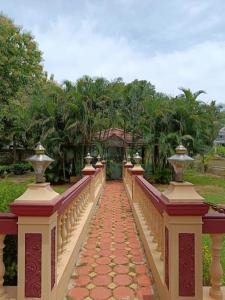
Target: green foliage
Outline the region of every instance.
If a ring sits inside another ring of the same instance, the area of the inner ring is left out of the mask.
[[[225,157],[225,147],[221,145],[220,145],[216,147],[216,154],[220,156]]]
[[[9,236],[7,235],[5,239],[4,258],[4,262],[6,270],[4,278],[4,285],[17,285],[17,236]],[[12,180],[8,179],[4,179],[0,181],[0,212],[6,212],[10,210],[8,205],[21,195],[26,190],[27,184],[31,183],[31,180],[27,180],[18,184]],[[53,188],[56,192],[60,193],[64,192],[67,188],[67,186],[58,186]]]
[[[28,163],[15,163],[17,164],[7,165],[0,165],[0,176],[3,177],[7,176],[8,174],[12,172],[16,175],[20,175],[25,173],[26,172],[31,170],[31,165]]]
[[[211,250],[210,252],[211,247],[210,240],[208,235],[203,235],[203,285],[205,286],[209,286],[210,284],[210,276],[209,271],[212,259]]]
[[[220,187],[225,188],[225,182],[224,178],[212,175],[208,175],[202,174],[193,170],[189,170],[185,172],[185,180],[190,182],[196,185],[207,185],[216,186]]]
[[[5,266],[4,285],[9,286],[16,286],[17,284],[17,236],[7,235],[4,241],[5,245],[3,258]]]
[[[8,205],[14,200],[22,194],[23,194],[26,189],[28,183],[32,181],[28,181],[18,184],[13,181],[9,179],[5,179],[0,181],[0,212],[9,211],[9,209]]]
[[[10,19],[0,14],[0,55],[1,59],[0,70],[0,102],[4,101],[7,102],[10,98],[14,98],[21,90],[21,89],[25,88],[34,82],[34,79],[38,77],[42,74],[42,68],[40,64],[41,60],[41,52],[37,48],[37,44],[29,33],[22,30],[22,28],[15,25],[13,23]]]
[[[209,272],[212,260],[211,243],[212,245],[210,237],[208,234],[204,234],[206,235],[203,235],[203,285],[208,286],[210,286],[210,274]],[[222,247],[221,256],[221,264],[224,271],[225,268],[225,237],[223,237]],[[222,285],[224,285],[225,283],[225,274],[223,274]]]
[[[156,181],[166,182],[170,180],[171,174],[167,160],[179,142],[183,142],[191,155],[199,153],[204,157],[216,136],[224,116],[214,101],[208,104],[197,100],[204,91],[191,92],[189,89],[181,88],[182,94],[175,97],[171,97],[156,91],[154,86],[146,80],[135,80],[127,84],[120,78],[110,81],[102,77],[83,76],[74,83],[67,80],[61,85],[53,81],[53,76],[49,81],[43,73],[41,63],[41,54],[33,37],[4,16],[0,16],[0,140],[0,146],[12,143],[15,161],[17,145],[32,149],[39,140],[45,145],[49,155],[55,159],[55,163],[48,172],[47,177],[53,182],[67,181],[70,175],[80,175],[86,154],[97,148],[103,155],[107,153],[107,145],[99,144],[97,134],[101,134],[111,127],[117,127],[131,133],[134,142],[129,150],[134,153],[136,140],[142,138],[148,147],[152,168],[152,178]],[[123,148],[125,153],[125,142]]]
[[[0,176],[3,177],[12,171],[12,166],[10,165],[0,165]]]
[[[15,175],[21,175],[30,170],[31,170],[32,167],[31,166],[29,163],[17,163],[12,165],[12,169]]]

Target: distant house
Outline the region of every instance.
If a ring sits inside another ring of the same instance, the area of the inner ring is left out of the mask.
[[[214,145],[221,145],[225,146],[225,127],[224,127],[220,129],[218,133],[218,135],[214,141]]]
[[[105,157],[105,159],[111,158],[121,162],[129,151],[129,149],[133,148],[138,149],[142,149],[144,145],[143,141],[140,136],[135,135],[133,138],[132,134],[121,129],[117,128],[109,128],[96,133],[95,137],[95,141],[97,141],[101,143],[104,149],[103,153]]]

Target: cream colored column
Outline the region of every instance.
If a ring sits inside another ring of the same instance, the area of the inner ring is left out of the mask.
[[[144,172],[144,169],[140,166],[142,165],[137,164],[136,165],[135,164],[131,170],[132,174],[132,201],[134,202],[137,200],[135,200],[137,195],[136,194],[135,184],[136,185],[135,177],[139,175],[142,176],[143,176]]]
[[[211,282],[211,287],[209,290],[209,295],[214,299],[223,299],[223,293],[221,288],[222,284],[223,270],[221,263],[221,252],[222,246],[223,234],[211,234],[212,244],[212,263],[210,268]]]
[[[194,186],[190,183],[185,182],[181,183],[175,182],[171,182],[169,188],[162,195],[166,204],[166,208],[164,214],[164,243],[163,247],[164,251],[164,271],[165,287],[168,291],[169,298],[164,300],[203,300],[202,289],[202,216],[207,212],[208,208],[207,205],[203,204],[203,198],[195,191]]]
[[[30,185],[25,193],[12,204],[11,209],[18,217],[18,275],[17,298],[19,300],[31,299],[50,300],[56,299],[57,281],[57,212],[54,212],[56,206],[59,199],[57,193],[53,191],[48,183],[44,183],[42,184],[34,184]]]
[[[91,176],[91,180],[89,184],[89,198],[90,202],[94,202],[95,200],[95,188],[94,175],[96,171],[96,170],[93,166],[89,164],[90,165],[86,165],[82,170],[82,174],[85,176]]]

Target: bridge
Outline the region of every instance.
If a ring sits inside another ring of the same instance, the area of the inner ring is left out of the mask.
[[[49,183],[38,183],[29,185],[25,193],[11,204],[9,213],[0,213],[0,299],[34,300],[93,299],[128,299],[195,300],[224,299],[225,292],[221,284],[223,272],[220,262],[222,240],[225,232],[225,214],[211,211],[209,206],[195,190],[191,183],[183,182],[171,182],[168,190],[162,193],[143,178],[144,171],[139,164],[133,166],[129,161],[123,164],[123,181],[106,181],[106,165],[99,161],[94,169],[89,162],[83,170],[83,178],[60,195],[53,191]],[[18,281],[16,287],[4,286],[4,263],[3,258],[4,240],[6,235],[18,235]],[[203,234],[209,234],[212,240],[211,287],[203,286],[202,279],[203,268],[202,257],[202,238]]]

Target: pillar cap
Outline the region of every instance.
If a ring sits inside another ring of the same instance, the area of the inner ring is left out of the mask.
[[[94,175],[96,171],[96,170],[92,165],[89,165],[85,166],[82,170],[82,174],[85,175]]]
[[[26,191],[18,198],[13,202],[15,203],[24,202],[26,201],[31,203],[34,201],[46,202],[50,201],[50,202],[59,196],[59,193],[56,192],[51,188],[50,183],[41,183],[37,184],[29,184]]]
[[[124,165],[124,167],[128,168],[132,168],[133,166],[133,164],[129,161],[125,163],[127,164]]]
[[[102,162],[100,161],[98,161],[95,165],[96,168],[102,168],[103,166]]]
[[[178,182],[172,181],[169,186],[168,189],[163,192],[162,193],[162,197],[171,203],[197,203],[195,204],[203,203],[204,198],[197,193],[195,189],[193,184],[188,182]]]
[[[132,174],[135,175],[143,175],[144,174],[144,170],[140,164],[135,164],[131,170]]]

